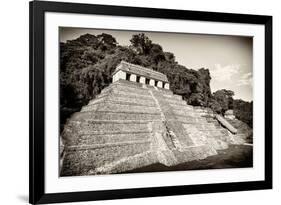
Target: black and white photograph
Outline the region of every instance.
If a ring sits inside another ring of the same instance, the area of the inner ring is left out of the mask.
[[[272,16],[246,13],[231,13],[208,10],[201,11],[155,8],[132,7],[96,4],[49,2],[35,1],[30,3],[29,62],[30,95],[29,148],[29,203],[44,203],[73,202],[182,195],[272,189]]]
[[[183,33],[119,30],[67,27],[59,27],[59,35],[59,151],[58,155],[59,167],[59,172],[60,177],[119,174],[218,169],[227,169],[231,168],[240,169],[253,167],[253,148],[255,144],[253,136],[253,36],[219,35],[192,33]]]
[[[0,205],[42,204],[89,205],[172,205],[205,205],[276,204],[280,199],[281,182],[280,178],[281,108],[281,57],[281,13],[278,1],[220,0],[173,1],[157,0],[152,1],[134,0],[16,0],[2,2],[1,19],[1,97],[1,144]]]

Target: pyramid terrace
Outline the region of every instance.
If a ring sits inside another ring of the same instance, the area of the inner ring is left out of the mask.
[[[104,174],[121,173],[155,164],[160,164],[169,167],[188,162],[204,159],[218,154],[218,150],[227,149],[230,144],[244,144],[247,136],[242,132],[236,131],[226,119],[216,118],[216,114],[208,108],[196,107],[187,104],[180,95],[175,95],[169,88],[169,83],[167,78],[164,74],[136,65],[122,61],[117,67],[113,75],[113,82],[107,87],[102,90],[100,94],[90,101],[87,105],[82,107],[81,111],[73,114],[68,120],[61,135],[61,145],[60,149],[62,153],[60,171],[61,176],[74,176]],[[231,122],[237,124],[237,119],[233,118]]]

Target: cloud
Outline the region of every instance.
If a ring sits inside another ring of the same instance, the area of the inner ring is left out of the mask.
[[[213,70],[211,70],[211,77],[216,81],[221,81],[219,82],[227,81],[231,80],[232,76],[239,73],[241,66],[240,64],[234,64],[223,66],[220,64],[215,64],[215,66]]]
[[[238,86],[245,86],[249,85],[252,86],[252,73],[250,72],[248,73],[246,73],[242,75],[241,79],[238,80]]]

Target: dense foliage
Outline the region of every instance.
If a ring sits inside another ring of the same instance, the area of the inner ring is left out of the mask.
[[[246,123],[252,128],[253,126],[253,102],[246,102],[240,99],[238,100],[234,100],[233,108],[234,112],[234,114],[236,117],[238,119]]]
[[[217,91],[213,93],[212,100],[209,104],[209,108],[210,106],[215,112],[223,114],[226,111],[230,109],[233,109],[233,100],[234,92],[230,90],[223,89],[221,90],[217,90]]]
[[[232,97],[235,93],[225,90],[216,92],[212,95],[210,87],[210,83],[211,77],[208,69],[202,68],[198,70],[189,69],[177,63],[173,53],[163,51],[161,45],[153,43],[148,37],[143,34],[137,34],[132,36],[130,46],[120,46],[114,37],[108,34],[103,33],[98,35],[85,34],[74,40],[71,40],[60,44],[60,98],[61,120],[61,127],[67,118],[73,113],[80,110],[83,105],[87,104],[89,100],[95,97],[102,89],[110,84],[112,80],[111,75],[120,61],[124,60],[131,63],[140,65],[166,74],[170,83],[170,89],[176,94],[182,95],[184,100],[192,105],[210,107],[217,112],[222,114],[228,109],[234,106]],[[245,109],[249,108],[244,108],[242,102],[236,104],[236,110]],[[246,121],[244,115],[238,111],[235,113],[242,119]]]
[[[250,126],[252,129],[253,117],[253,102],[246,102],[240,99],[236,100],[237,99],[233,99],[234,93],[233,91],[229,90],[222,89],[215,92],[213,94],[209,103],[209,107],[210,107],[216,112],[222,114],[224,114],[227,110],[232,109],[236,118],[244,122]]]

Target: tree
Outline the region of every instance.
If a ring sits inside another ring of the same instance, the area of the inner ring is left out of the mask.
[[[221,114],[222,112],[222,108],[220,103],[216,101],[216,99],[212,96],[208,103],[208,107],[209,107],[215,112]]]
[[[252,128],[253,126],[253,101],[249,102],[244,101],[240,99],[233,101],[233,106],[234,114],[236,117],[238,119],[246,123]]]
[[[97,35],[97,37],[102,44],[106,44],[111,46],[114,47],[117,45],[117,42],[115,38],[111,35],[105,33],[101,33],[103,34]]]
[[[217,90],[217,91],[213,93],[213,98],[216,102],[220,104],[221,108],[221,113],[224,114],[227,110],[232,108],[233,106],[233,100],[234,92],[230,90],[223,89],[221,90]]]
[[[143,55],[149,54],[150,51],[152,47],[152,41],[143,33],[139,34],[137,34],[133,35],[131,40],[130,41],[133,47],[134,48],[135,48],[138,54],[145,54]]]

